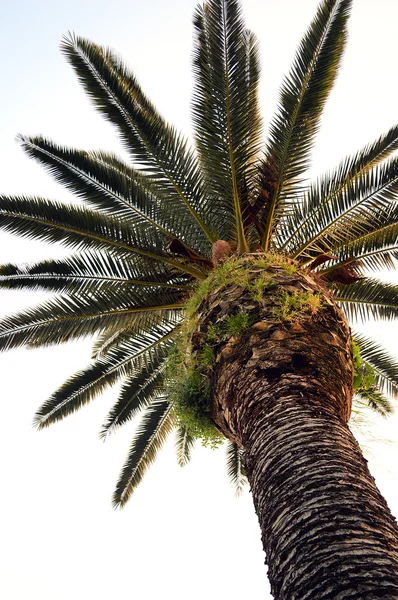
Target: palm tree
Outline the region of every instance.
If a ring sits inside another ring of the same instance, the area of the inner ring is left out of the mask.
[[[350,330],[347,320],[392,319],[398,314],[398,287],[375,279],[371,273],[381,268],[393,268],[398,248],[398,215],[395,202],[398,188],[398,162],[393,154],[398,146],[398,126],[342,162],[338,167],[309,185],[305,178],[322,111],[337,74],[345,40],[351,0],[323,0],[300,44],[290,72],[283,82],[279,104],[264,147],[257,95],[259,74],[257,38],[245,27],[238,0],[208,0],[195,11],[193,122],[195,130],[195,149],[163,119],[120,59],[107,50],[72,34],[63,40],[62,49],[98,110],[117,127],[132,164],[104,152],[85,152],[63,147],[41,137],[20,137],[23,148],[81,200],[81,207],[35,198],[1,196],[0,223],[4,229],[29,238],[62,243],[76,251],[71,257],[28,265],[3,264],[0,271],[1,287],[44,290],[58,294],[42,305],[3,320],[0,330],[0,348],[48,345],[95,335],[92,363],[65,382],[38,410],[35,421],[39,430],[79,409],[116,380],[124,381],[118,398],[100,431],[103,438],[144,410],[114,494],[114,506],[124,506],[171,432],[175,429],[178,462],[183,466],[189,459],[196,438],[214,447],[227,438],[228,469],[238,491],[248,477],[260,523],[273,595],[280,599],[398,597],[398,528],[377,488],[348,425],[354,388],[357,400],[387,414],[391,407],[387,398],[398,396],[398,363],[371,340]]]

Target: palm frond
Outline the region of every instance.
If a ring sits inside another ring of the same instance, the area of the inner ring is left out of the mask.
[[[359,345],[361,357],[365,362],[371,366],[375,373],[376,381],[376,385],[380,392],[394,399],[398,399],[398,361],[394,358],[378,343],[359,333],[355,332],[354,335],[355,342]]]
[[[336,169],[329,174],[323,176],[318,184],[318,188],[322,193],[310,193],[306,197],[303,209],[283,220],[287,235],[281,238],[280,245],[281,249],[291,248],[296,246],[300,239],[300,233],[303,228],[307,231],[311,229],[311,223],[316,222],[318,213],[322,212],[325,202],[329,203],[335,200],[348,185],[352,186],[354,182],[390,156],[398,147],[398,126],[394,126],[385,134],[381,136],[374,142],[367,145],[352,156],[346,157]]]
[[[129,227],[119,219],[115,218],[92,211],[38,198],[0,196],[0,228],[28,239],[35,239],[51,243],[60,242],[67,246],[80,250],[106,249],[112,252],[117,252],[119,256],[125,257],[132,253],[162,262],[200,279],[204,278],[203,273],[190,265],[166,254],[167,239],[155,230],[137,227],[133,229]]]
[[[110,328],[99,334],[93,343],[92,350],[92,358],[99,358],[105,355],[112,349],[118,348],[123,341],[138,336],[145,336],[155,328],[171,325],[175,327],[179,326],[184,315],[184,310],[178,310],[173,315],[171,311],[165,315],[161,312],[149,312],[137,313],[132,321],[127,327]]]
[[[394,411],[393,405],[389,399],[379,390],[375,387],[373,387],[368,390],[362,390],[360,393],[356,392],[354,399],[354,404],[359,407],[359,409],[363,406],[371,408],[375,412],[380,415],[384,417],[391,415]]]
[[[314,214],[314,218],[301,219],[301,227],[295,238],[297,245],[293,248],[289,248],[293,258],[306,257],[323,252],[337,252],[343,247],[361,237],[385,227],[396,221],[398,212],[394,203],[398,196],[398,159],[394,158],[368,172],[362,174],[351,183],[329,198],[327,194],[329,185],[327,181],[321,179],[314,185],[310,187],[307,193],[300,214],[307,214],[307,206],[313,202],[313,196],[317,196],[319,205]],[[296,214],[299,222],[301,216]]]
[[[102,333],[100,333],[94,341],[92,347],[92,351],[91,355],[93,359],[99,358],[107,354],[109,350],[116,347],[126,338],[131,336],[130,330],[127,328],[122,329],[112,330],[106,330]]]
[[[238,0],[209,0],[197,8],[194,17],[195,38],[194,43],[194,63],[195,85],[193,101],[193,120],[195,128],[196,144],[201,164],[211,196],[218,207],[223,208],[223,220],[229,232],[224,234],[227,240],[233,235],[237,242],[239,253],[248,250],[244,229],[240,195],[244,185],[250,186],[254,178],[254,160],[258,155],[261,130],[257,96],[259,73],[258,48],[255,36],[245,28]]]
[[[61,146],[41,136],[31,137],[21,135],[17,138],[26,153],[31,157],[39,161],[56,180],[84,202],[97,209],[105,211],[113,216],[130,219],[132,223],[143,220],[156,227],[151,214],[156,213],[157,205],[153,198],[149,196],[139,195],[136,199],[138,172],[113,155],[102,156],[98,153],[74,149]]]
[[[110,51],[80,37],[71,35],[63,40],[61,48],[95,106],[118,130],[127,150],[139,166],[143,168],[168,191],[169,211],[181,210],[197,226],[197,233],[213,243],[217,238],[202,213],[204,188],[198,163],[186,140],[167,124],[143,93],[135,77],[128,70],[121,60]]]
[[[301,177],[308,167],[310,154],[319,125],[323,109],[336,77],[346,39],[346,25],[351,5],[351,0],[323,0],[319,6],[316,14],[310,26],[301,41],[289,75],[285,80],[281,90],[279,108],[271,123],[270,138],[267,147],[267,158],[274,163],[277,174],[274,191],[268,202],[263,215],[263,235],[261,245],[264,250],[269,250],[275,226],[286,205],[297,192]]]
[[[196,440],[190,433],[188,429],[184,426],[179,426],[176,430],[175,446],[177,457],[177,461],[179,466],[183,467],[190,461],[191,457],[192,450],[195,444]]]
[[[243,489],[247,483],[247,479],[244,464],[244,452],[235,442],[227,441],[227,448],[226,456],[227,462],[227,470],[228,476],[237,496],[238,496],[242,493]]]
[[[63,147],[41,136],[33,137],[19,136],[20,143],[27,154],[40,162],[58,182],[66,187],[86,204],[106,213],[128,221],[131,227],[142,225],[155,228],[171,240],[177,236],[182,239],[199,246],[198,250],[209,251],[209,243],[203,244],[203,239],[197,235],[197,226],[180,210],[174,212],[168,204],[168,196],[163,187],[146,175],[124,163],[114,155],[103,152],[89,152]]]
[[[353,320],[360,320],[365,321],[374,318],[390,320],[398,317],[398,286],[368,278],[364,278],[359,281],[350,285],[342,285],[336,286],[335,294],[335,298],[341,306],[349,318]]]
[[[171,288],[187,292],[191,287],[187,282],[187,276],[173,276],[164,264],[138,256],[132,256],[130,260],[121,261],[112,255],[97,251],[89,252],[59,260],[43,261],[28,265],[5,264],[0,266],[0,288],[39,290],[64,294],[74,294],[78,296],[84,296],[89,293],[96,293],[102,290],[114,290],[123,289],[125,293],[129,288],[140,287]]]
[[[343,264],[346,265],[354,264],[363,269],[377,271],[381,269],[396,269],[396,264],[394,260],[398,258],[398,221],[393,220],[390,225],[382,223],[378,228],[371,232],[358,237],[357,239],[341,247],[337,253],[336,260],[320,272],[326,278]],[[398,213],[397,208],[394,212]]]
[[[171,326],[164,326],[155,328],[144,336],[137,336],[124,341],[119,347],[108,352],[107,355],[95,360],[84,369],[76,373],[71,377],[57,390],[50,397],[39,409],[36,413],[34,423],[40,430],[80,409],[108,387],[124,377],[129,377],[132,373],[134,378],[139,379],[141,373],[149,374],[152,368],[156,370],[161,362],[165,360],[176,330]]]
[[[162,318],[175,320],[183,307],[177,300],[176,295],[169,292],[160,294],[158,298],[152,294],[153,290],[142,289],[137,293],[122,293],[102,295],[96,297],[78,298],[60,297],[48,301],[40,305],[17,314],[4,318],[0,324],[0,350],[4,350],[19,347],[23,345],[38,346],[45,346],[90,336],[105,330],[114,330],[132,327],[136,315],[156,313],[162,315]]]
[[[119,427],[131,420],[144,408],[160,396],[165,397],[164,373],[165,363],[170,348],[170,344],[162,344],[162,346],[157,352],[156,357],[152,358],[149,364],[129,377],[123,384],[117,401],[107,416],[100,432],[100,438],[105,439]]]
[[[174,420],[171,407],[167,400],[162,399],[158,399],[146,408],[144,415],[138,427],[120,476],[113,497],[113,505],[116,507],[123,507],[129,499],[134,491],[141,481],[150,465],[155,461],[156,457],[174,426]]]

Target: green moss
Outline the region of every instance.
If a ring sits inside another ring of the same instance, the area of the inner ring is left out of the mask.
[[[283,321],[293,321],[299,318],[301,313],[308,312],[315,312],[321,307],[321,298],[319,294],[303,291],[292,292],[284,290],[281,290],[274,298],[274,306],[272,311],[274,316]]]
[[[296,273],[298,269],[298,265],[291,263],[284,262],[279,265],[290,275],[292,275]]]
[[[236,280],[236,277],[243,283],[248,280],[247,263],[242,257],[236,256],[231,256],[220,264],[211,274],[210,277],[216,285],[223,285]]]
[[[210,415],[211,403],[210,382],[208,377],[204,374],[191,369],[185,369],[178,376],[173,377],[172,387],[170,391],[169,396],[172,401],[176,420],[180,426],[185,426],[190,434],[194,437],[201,440],[204,446],[216,447],[226,439],[217,429]]]
[[[234,336],[238,335],[253,324],[252,323],[249,314],[245,311],[240,311],[228,316],[226,320],[217,324],[218,325],[210,324],[205,334],[207,342],[210,346]],[[210,348],[206,351],[210,354]]]
[[[256,266],[266,269],[272,266],[278,266],[282,268],[290,275],[296,273],[299,267],[299,264],[291,259],[280,254],[271,252],[264,255],[259,255],[259,258],[255,260]]]
[[[202,302],[208,295],[211,291],[229,284],[233,284],[248,290],[252,297],[257,302],[261,302],[265,291],[270,288],[274,287],[278,284],[270,268],[275,266],[283,268],[290,275],[294,274],[298,269],[300,265],[285,257],[274,253],[264,254],[259,254],[250,256],[250,261],[244,256],[234,256],[230,257],[224,261],[213,271],[209,275],[206,279],[198,284],[192,295],[186,304],[186,311],[187,319],[191,319],[197,312]]]
[[[201,303],[208,295],[211,291],[229,284],[233,284],[248,290],[256,301],[261,301],[265,289],[277,285],[274,279],[272,272],[266,270],[276,266],[283,268],[290,276],[298,271],[299,265],[295,262],[282,255],[271,253],[264,254],[260,253],[252,255],[249,261],[247,256],[231,256],[224,261],[213,271],[209,275],[205,280],[200,282],[186,304],[186,310],[187,318],[189,319],[196,314]]]

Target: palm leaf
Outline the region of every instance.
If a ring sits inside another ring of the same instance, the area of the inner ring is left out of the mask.
[[[43,261],[29,265],[4,264],[0,266],[0,287],[12,289],[19,289],[40,290],[58,293],[74,294],[84,296],[88,293],[97,292],[101,290],[115,290],[123,289],[126,293],[129,288],[140,287],[171,288],[185,291],[191,289],[186,277],[172,277],[172,273],[162,264],[135,255],[128,261],[120,261],[113,256],[104,252],[86,253],[59,260]]]
[[[175,448],[176,448],[177,459],[179,466],[183,467],[190,461],[191,457],[192,450],[196,442],[196,438],[191,435],[188,429],[184,426],[179,426],[176,430]]]
[[[125,337],[130,337],[129,328],[119,329],[115,331],[111,329],[110,331],[105,330],[103,333],[99,334],[93,343],[92,347],[92,351],[91,355],[93,359],[101,357],[107,354],[110,349],[118,346]]]
[[[179,310],[174,313],[170,312],[165,314],[161,312],[148,312],[138,313],[134,316],[134,320],[125,327],[114,328],[110,328],[99,334],[93,343],[92,350],[92,358],[99,358],[105,355],[113,348],[118,348],[123,341],[138,336],[145,335],[158,327],[168,326],[169,324],[175,326],[180,325],[184,314],[184,310]]]
[[[152,402],[158,397],[165,397],[164,374],[165,362],[171,345],[163,344],[161,349],[148,365],[128,378],[123,384],[117,401],[109,413],[100,431],[100,437],[104,439],[107,437],[119,427],[131,420],[144,408]]]
[[[342,307],[350,319],[365,321],[369,319],[376,318],[390,320],[398,317],[398,286],[382,282],[368,278],[364,278],[359,281],[350,285],[340,285],[336,287],[335,298]]]
[[[285,238],[281,238],[280,247],[284,249],[295,247],[300,241],[302,230],[311,231],[311,223],[317,223],[318,213],[322,213],[325,202],[329,203],[335,200],[347,186],[353,186],[355,181],[390,156],[398,147],[398,126],[395,126],[371,144],[364,147],[354,155],[346,157],[337,168],[329,175],[323,176],[318,184],[318,189],[322,193],[311,193],[306,196],[305,203],[301,211],[295,213],[284,220],[286,231]]]
[[[368,390],[363,390],[360,392],[355,394],[354,399],[354,403],[361,409],[362,406],[369,407],[375,412],[384,417],[391,415],[395,411],[391,402],[381,391],[374,387],[373,387]]]
[[[136,315],[155,313],[161,315],[163,319],[174,318],[181,311],[182,305],[177,301],[177,297],[169,292],[160,294],[159,303],[152,303],[158,299],[147,290],[140,290],[139,294],[134,295],[130,292],[126,294],[121,293],[83,298],[76,297],[72,299],[68,297],[55,298],[40,305],[17,314],[6,317],[0,324],[0,350],[4,350],[19,347],[23,345],[40,346],[45,346],[90,336],[107,329],[114,330],[133,327]]]
[[[238,496],[242,493],[243,489],[247,483],[247,479],[244,464],[244,454],[242,449],[234,442],[228,441],[227,444],[227,452],[226,456],[227,462],[227,470],[228,476],[237,496]]]
[[[129,499],[134,491],[141,481],[150,465],[155,461],[157,454],[160,450],[174,426],[174,422],[171,405],[165,399],[158,399],[148,406],[140,423],[130,448],[128,456],[121,473],[113,497],[113,505],[116,507],[123,507]]]
[[[79,250],[94,249],[106,249],[110,251],[117,252],[120,257],[125,257],[132,253],[162,262],[200,279],[204,278],[203,272],[166,254],[167,239],[155,230],[150,231],[146,228],[129,228],[121,220],[84,209],[36,198],[12,197],[0,196],[0,228],[26,238],[49,242],[61,242],[65,245]]]
[[[128,221],[133,228],[143,224],[158,230],[171,240],[176,237],[200,244],[199,250],[209,251],[208,243],[204,244],[202,238],[198,238],[196,225],[192,226],[192,221],[179,211],[171,211],[168,202],[168,197],[163,188],[149,177],[124,163],[115,156],[100,152],[88,152],[62,147],[40,136],[36,137],[18,136],[26,153],[40,162],[56,180],[65,186],[85,203],[112,216],[117,216]]]
[[[396,220],[398,213],[393,203],[397,199],[398,189],[398,159],[395,158],[356,178],[353,183],[347,185],[329,199],[327,195],[328,182],[321,180],[309,189],[301,213],[305,214],[309,205],[313,202],[312,196],[317,196],[321,205],[317,209],[313,220],[307,219],[306,223],[302,220],[300,234],[296,236],[297,246],[290,251],[294,258],[311,256],[315,253],[328,252],[334,252],[361,237],[385,227]]]
[[[322,276],[328,277],[343,264],[346,265],[354,264],[363,269],[368,269],[376,271],[383,269],[396,269],[396,264],[394,260],[398,258],[398,222],[393,220],[390,225],[386,225],[382,224],[378,229],[359,237],[355,240],[344,246],[337,253],[337,261],[322,271],[321,272]]]
[[[398,399],[398,362],[380,345],[376,342],[368,338],[362,334],[354,333],[355,342],[359,345],[360,349],[361,358],[374,369],[376,380],[376,385],[379,390],[386,395],[394,399]]]
[[[52,424],[75,412],[121,378],[129,376],[133,373],[136,378],[141,373],[150,373],[151,369],[156,369],[161,361],[165,360],[175,332],[175,328],[163,326],[155,329],[143,336],[137,336],[133,339],[125,340],[117,349],[113,349],[104,356],[94,361],[84,369],[76,373],[70,378],[57,390],[51,396],[39,409],[35,416],[34,423],[40,430]]]
[[[257,43],[253,34],[246,30],[238,0],[209,0],[197,8],[194,17],[195,38],[194,59],[195,88],[193,102],[193,116],[198,154],[208,187],[215,202],[224,208],[223,220],[231,231],[223,235],[228,239],[233,233],[238,245],[238,252],[248,251],[243,224],[240,193],[243,185],[253,181],[254,161],[258,153],[261,130],[257,94],[259,72]]]
[[[309,166],[309,157],[319,125],[324,106],[335,80],[346,39],[346,25],[351,5],[351,0],[324,0],[319,6],[316,14],[309,28],[301,41],[289,75],[285,80],[281,89],[279,108],[271,123],[270,138],[267,147],[267,157],[275,166],[277,177],[274,190],[263,215],[263,235],[261,245],[264,250],[269,250],[275,226],[287,203],[297,191],[300,179]]]
[[[199,168],[194,154],[187,142],[168,125],[144,95],[136,79],[112,52],[80,37],[71,35],[64,39],[61,47],[66,57],[76,72],[80,81],[97,108],[111,123],[117,127],[127,150],[136,162],[161,183],[168,193],[170,211],[181,211],[197,226],[197,235],[202,235],[210,241],[215,241],[217,237],[206,223],[201,210],[203,203],[204,189]]]

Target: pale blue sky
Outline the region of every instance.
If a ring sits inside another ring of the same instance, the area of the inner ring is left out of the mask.
[[[216,453],[198,448],[191,465],[182,470],[177,467],[170,444],[123,513],[111,510],[110,496],[133,432],[130,425],[103,445],[96,436],[114,392],[98,400],[78,414],[40,434],[31,429],[33,410],[70,374],[89,359],[89,344],[77,344],[49,350],[12,352],[0,357],[1,387],[2,391],[0,453],[4,460],[0,514],[4,572],[0,580],[0,596],[8,600],[76,600],[122,598],[190,600],[241,599],[264,600],[267,586],[258,527],[249,495],[235,500],[226,480],[223,451]],[[167,118],[189,134],[191,16],[195,0],[105,0],[2,1],[0,31],[1,90],[0,95],[0,191],[10,193],[34,193],[64,200],[69,196],[35,164],[24,157],[14,140],[16,133],[41,133],[63,143],[85,148],[121,149],[112,129],[95,113],[58,48],[61,36],[70,30],[116,49],[134,69],[143,86]],[[350,37],[341,75],[326,111],[317,149],[315,171],[334,165],[338,159],[373,139],[397,121],[397,41],[398,3],[394,0],[375,0],[356,0],[350,27]],[[249,24],[260,35],[263,70],[261,99],[266,122],[276,103],[279,83],[290,62],[294,50],[317,5],[317,0],[242,0]],[[381,458],[369,461],[396,515],[397,444],[373,446],[368,439],[367,446]],[[0,262],[32,260],[52,255],[60,249],[48,250],[46,246],[0,237]],[[29,295],[3,292],[0,296],[1,312],[10,312],[33,301]],[[386,340],[393,350],[398,329],[387,326],[372,327],[373,333]],[[375,436],[395,437],[397,419],[387,424],[375,423]]]

